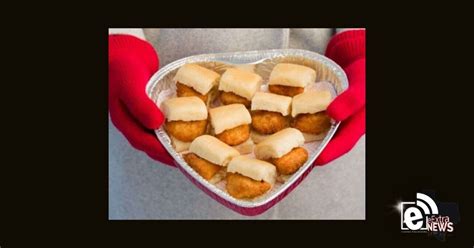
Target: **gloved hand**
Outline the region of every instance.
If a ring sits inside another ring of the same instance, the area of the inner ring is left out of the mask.
[[[326,50],[326,56],[330,58],[340,65],[344,70],[348,78],[349,86],[347,90],[333,100],[327,109],[327,114],[336,120],[342,121],[335,135],[315,161],[316,165],[324,165],[350,151],[364,133],[365,134],[365,76],[365,30],[352,30],[340,33],[334,36],[329,43]]]
[[[170,166],[176,166],[172,158],[161,144],[152,130],[159,128],[164,121],[164,117],[162,113],[153,101],[146,95],[145,88],[147,82],[152,75],[156,72],[159,67],[159,60],[153,47],[145,41],[130,35],[109,35],[109,111],[112,122],[123,134],[134,148],[143,151],[152,158]]]

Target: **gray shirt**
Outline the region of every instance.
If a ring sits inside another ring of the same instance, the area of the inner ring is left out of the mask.
[[[177,169],[162,165],[148,157],[143,153],[132,148],[127,141],[111,122],[109,117],[109,219],[247,219],[251,218],[266,219],[365,219],[365,136],[363,136],[352,150],[340,158],[322,167],[316,167],[301,184],[282,201],[261,215],[254,217],[246,217],[234,212],[215,201],[197,188]],[[134,30],[114,29],[108,33],[127,33],[146,39],[152,44],[159,55],[161,67],[175,60],[196,54],[241,51],[287,48],[305,49],[323,54],[328,42],[336,31],[332,29],[154,29]]]

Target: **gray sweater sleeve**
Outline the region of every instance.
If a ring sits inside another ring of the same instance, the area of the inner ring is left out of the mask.
[[[199,54],[229,52],[260,50],[289,48],[304,49],[320,53],[324,53],[327,44],[333,33],[333,29],[144,29],[144,34],[147,39],[155,48],[159,54],[161,67],[175,60],[185,57]]]
[[[112,34],[125,34],[132,35],[134,36],[145,40],[145,36],[143,30],[144,29],[138,28],[110,28],[108,31],[109,35]]]

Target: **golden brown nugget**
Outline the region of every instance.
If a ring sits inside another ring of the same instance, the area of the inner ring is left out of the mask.
[[[165,123],[165,130],[170,134],[180,141],[189,142],[193,141],[196,138],[200,136],[206,132],[207,126],[207,120],[200,120],[198,121],[170,121]]]
[[[218,173],[223,167],[220,166],[212,163],[200,157],[193,153],[188,153],[183,156],[183,157],[186,162],[200,175],[207,180],[209,180],[214,177],[214,175]]]
[[[198,97],[206,103],[208,98],[208,94],[204,95],[201,94],[195,90],[193,88],[178,82],[176,83],[177,89],[177,96],[179,97],[183,97],[196,96]]]
[[[237,103],[243,104],[245,107],[249,108],[251,105],[251,101],[245,98],[235,94],[231,92],[228,92],[220,91],[220,95],[219,98],[221,102],[225,105],[227,105]]]
[[[252,127],[258,132],[262,134],[272,134],[281,130],[288,126],[288,120],[281,113],[277,112],[268,111],[262,110],[261,110],[251,112],[252,120]]]
[[[226,130],[216,135],[217,138],[227,144],[233,146],[241,144],[250,138],[250,127],[248,124],[244,124],[231,129]]]
[[[243,176],[237,173],[227,173],[227,179],[226,188],[229,194],[234,197],[239,199],[246,198],[253,198],[257,196],[261,195],[268,191],[271,187],[270,183],[263,181],[257,181],[245,176]]]
[[[277,170],[280,174],[287,175],[292,174],[295,172],[307,161],[308,157],[308,153],[305,148],[300,147],[299,147],[292,149],[290,152],[279,158],[272,158],[270,162],[276,166]]]
[[[276,94],[283,95],[287,96],[292,97],[296,95],[300,94],[304,92],[304,88],[302,87],[298,87],[279,85],[269,85],[268,90],[269,88],[269,91]]]
[[[325,111],[316,113],[312,114],[300,114],[295,117],[291,123],[291,126],[301,131],[301,132],[308,133],[316,135],[323,133],[330,129],[331,125],[331,118],[327,115]]]

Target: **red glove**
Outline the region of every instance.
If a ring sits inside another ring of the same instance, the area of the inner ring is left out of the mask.
[[[123,134],[134,148],[143,151],[152,158],[170,166],[175,166],[174,161],[158,140],[153,131],[161,126],[164,120],[163,114],[152,100],[146,95],[145,86],[149,79],[157,70],[159,66],[159,60],[155,51],[151,45],[145,41],[129,35],[109,35],[109,109],[112,122]]]
[[[329,43],[326,50],[326,56],[332,59],[343,68],[348,78],[349,84],[349,88],[340,95],[328,106],[327,112],[334,120],[342,121],[335,135],[325,148],[316,161],[316,165],[323,165],[341,156],[351,150],[363,134],[365,134],[365,43],[365,30],[354,30],[342,32],[333,37]]]

